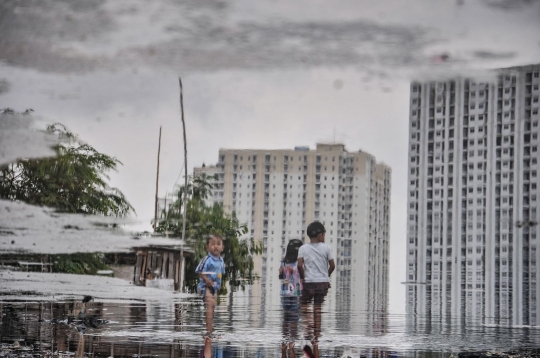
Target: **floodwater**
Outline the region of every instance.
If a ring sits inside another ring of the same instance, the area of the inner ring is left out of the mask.
[[[200,357],[204,349],[205,311],[201,298],[196,294],[175,294],[164,279],[147,280],[144,288],[133,284],[135,253],[58,255],[44,259],[43,255],[3,255],[0,273],[2,278],[0,304],[2,315],[0,330],[1,356],[23,356],[27,354],[43,356],[52,354],[81,357],[139,357],[143,356],[176,357]],[[462,323],[456,320],[394,314],[381,314],[364,312],[334,311],[323,305],[319,346],[321,357],[447,357],[461,353],[482,351],[497,354],[539,349],[540,343],[540,330],[536,327],[518,327],[486,326],[479,322]],[[313,331],[311,311],[301,312],[299,316],[286,316],[282,304],[270,305],[260,294],[261,288],[257,284],[228,293],[221,297],[215,313],[215,336],[211,343],[214,357],[281,357],[281,342],[295,342],[295,351],[299,357],[304,344],[311,345]],[[57,274],[52,268],[40,263],[63,259],[75,262],[85,258],[87,262],[96,255],[112,269],[97,271],[98,276]],[[12,286],[12,282],[36,279],[44,282],[55,277],[53,296],[37,283]],[[123,290],[117,282],[122,281],[138,290],[114,297],[111,292]],[[83,297],[92,291],[96,294],[93,300],[83,304]],[[87,289],[76,288],[67,277],[80,282]],[[116,281],[107,281],[112,274],[124,277]],[[145,291],[153,291],[157,296],[139,294]],[[98,285],[105,285],[106,294],[98,290]]]
[[[143,302],[96,302],[88,304],[87,315],[99,317],[104,323],[96,328],[89,326],[83,335],[77,328],[76,319],[82,308],[81,301],[45,302],[7,300],[2,302],[2,324],[0,333],[4,349],[14,342],[19,342],[20,349],[25,348],[36,354],[54,351],[100,357],[119,356],[199,357],[203,348],[204,312],[200,297],[160,305]],[[485,327],[481,326],[456,326],[449,322],[429,322],[418,316],[413,324],[401,316],[375,316],[359,313],[349,317],[357,323],[346,327],[336,324],[350,314],[345,312],[323,312],[324,317],[323,334],[319,342],[321,355],[326,357],[359,356],[435,356],[444,357],[461,352],[473,351],[506,352],[526,348],[537,348],[540,337],[539,329]],[[281,356],[281,307],[269,307],[263,312],[242,302],[242,298],[232,294],[229,298],[224,299],[216,311],[215,323],[219,337],[213,341],[214,352],[222,352],[224,357],[264,357]],[[308,339],[296,339],[297,355],[303,344],[309,344]]]
[[[82,356],[110,357],[147,356],[176,357],[199,357],[203,349],[204,311],[200,298],[195,296],[188,299],[159,305],[149,302],[101,302],[97,300],[87,305],[86,314],[101,319],[102,324],[95,328],[88,324],[84,334],[78,328],[77,318],[82,308],[81,301],[40,301],[5,300],[1,303],[2,319],[0,334],[5,355],[14,342],[19,342],[20,350],[13,349],[13,353],[35,353],[60,352]],[[428,321],[419,316],[412,321],[403,316],[368,315],[363,313],[335,312],[323,312],[323,333],[319,343],[321,356],[328,357],[391,356],[446,357],[460,352],[487,351],[494,354],[527,348],[537,348],[540,341],[540,329],[488,327],[479,325],[463,326],[456,325],[451,322]],[[215,324],[219,337],[213,341],[214,357],[221,357],[216,353],[220,351],[223,357],[275,357],[281,355],[282,327],[281,307],[267,307],[262,311],[247,304],[246,294],[234,293],[224,298],[216,311]],[[294,343],[298,355],[303,344],[311,344],[308,340],[301,336]],[[346,319],[353,322],[346,325],[339,324]],[[306,328],[301,323],[298,328],[301,332]]]
[[[6,0],[0,2],[0,109],[34,110],[32,127],[27,121],[21,128],[0,123],[0,165],[19,159],[51,155],[49,143],[32,130],[59,121],[99,151],[119,159],[124,164],[110,175],[110,185],[121,190],[138,214],[124,221],[136,229],[110,232],[103,229],[114,220],[55,213],[49,209],[0,200],[0,304],[3,318],[0,328],[1,356],[45,355],[198,357],[203,346],[204,316],[201,299],[193,294],[173,293],[169,280],[147,288],[133,284],[133,269],[97,276],[40,272],[43,266],[19,265],[36,259],[9,256],[15,254],[57,255],[129,252],[134,246],[175,245],[169,238],[134,238],[129,230],[151,230],[156,186],[157,135],[163,126],[158,197],[165,199],[179,181],[184,167],[182,133],[179,114],[178,76],[183,80],[188,143],[188,168],[217,162],[219,148],[290,148],[322,142],[342,142],[352,151],[365,150],[392,168],[389,313],[385,315],[352,311],[323,311],[320,346],[323,357],[382,356],[446,356],[467,351],[509,352],[516,349],[540,347],[540,327],[491,327],[476,323],[405,315],[405,261],[407,205],[407,168],[409,85],[411,80],[452,76],[472,76],[490,79],[492,69],[540,62],[540,1],[531,0],[333,0],[227,0],[134,0],[127,2],[111,0]],[[266,303],[262,288],[255,286],[223,296],[216,312],[215,325],[220,337],[213,342],[215,357],[280,357],[283,325],[283,307]],[[96,297],[85,307],[86,317],[102,320],[100,326],[81,329],[82,298],[87,294]],[[307,317],[299,316],[295,351],[305,343]],[[97,228],[93,223],[103,221],[107,224]]]

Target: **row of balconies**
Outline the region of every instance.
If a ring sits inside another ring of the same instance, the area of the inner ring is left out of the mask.
[[[233,156],[233,163],[235,163],[235,165],[238,161],[238,156],[239,155],[235,154]],[[257,159],[257,157],[258,156],[254,155],[252,157],[252,163],[256,163]],[[224,163],[225,159],[224,155],[223,157],[222,155],[219,160],[219,163]],[[267,155],[265,159],[269,161],[269,155]],[[243,157],[239,158],[242,160],[243,160]]]

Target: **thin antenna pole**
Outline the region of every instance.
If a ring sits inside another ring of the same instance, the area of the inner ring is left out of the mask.
[[[181,78],[179,77],[180,96],[181,118],[183,126],[184,150],[184,159],[185,179],[185,183],[183,197],[183,204],[184,208],[183,212],[182,231],[182,239],[184,242],[185,238],[186,217],[187,209],[187,199],[188,179],[188,175],[187,152],[187,146],[186,131],[184,115],[183,98],[183,88]]]
[[[168,221],[168,217],[166,212],[167,210],[167,194],[168,196],[167,192],[165,195],[164,202],[165,214],[167,226],[166,224],[165,235],[165,237],[168,238],[169,228]]]
[[[159,138],[158,150],[157,165],[156,188],[155,199],[155,210],[154,223],[153,228],[155,233],[156,231],[158,215],[158,188],[159,176],[160,162],[160,158],[161,138],[162,128],[160,125]]]

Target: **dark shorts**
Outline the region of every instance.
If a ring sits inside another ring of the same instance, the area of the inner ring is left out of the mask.
[[[329,282],[307,282],[303,284],[301,299],[300,297],[301,303],[309,303],[313,300],[317,304],[322,304],[330,286]]]

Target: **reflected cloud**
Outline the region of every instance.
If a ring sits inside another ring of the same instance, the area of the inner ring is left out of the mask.
[[[490,7],[506,11],[507,10],[519,9],[525,6],[528,6],[536,0],[484,0],[485,4]]]
[[[87,252],[113,252],[130,250],[134,246],[160,245],[173,246],[180,244],[178,240],[164,238],[138,237],[135,241],[132,235],[119,229],[112,229],[112,226],[133,223],[131,219],[74,214],[57,213],[54,209],[5,200],[0,200],[0,240],[2,253],[16,252],[39,253],[64,253]]]
[[[9,113],[10,109],[3,109],[4,114],[0,108],[0,165],[10,163],[22,158],[36,158],[56,155],[52,147],[57,141],[56,137],[36,130],[34,126],[35,123],[31,116],[15,113]]]
[[[9,91],[11,85],[9,81],[0,78],[0,94],[4,93]]]
[[[473,54],[475,57],[488,60],[491,59],[509,59],[517,56],[517,54],[513,52],[503,52],[483,51],[475,51]]]
[[[288,67],[341,66],[395,66],[408,68],[423,65],[426,61],[424,53],[433,46],[446,43],[454,28],[461,28],[447,18],[438,23],[413,12],[407,21],[396,21],[395,16],[401,9],[390,1],[383,12],[377,6],[365,4],[361,11],[345,0],[344,5],[350,5],[352,16],[347,17],[335,10],[328,9],[336,20],[322,19],[310,13],[294,18],[284,16],[278,20],[251,13],[242,7],[247,5],[237,1],[230,4],[215,2],[203,6],[189,2],[178,3],[158,2],[151,9],[140,10],[144,4],[135,2],[129,5],[105,1],[88,4],[78,1],[67,4],[46,1],[31,7],[21,6],[12,2],[2,2],[0,10],[10,20],[0,23],[0,32],[4,35],[0,45],[1,58],[13,65],[55,72],[84,72],[99,69],[118,69],[130,66],[134,68],[150,66],[156,68],[167,67],[174,70],[191,71],[233,69],[268,69]],[[487,1],[484,6],[500,8],[534,6],[530,2]],[[473,8],[466,6],[469,17],[480,11],[478,5]],[[282,4],[275,4],[276,13],[284,12],[287,7]],[[369,18],[361,16],[363,10],[376,16]],[[416,2],[411,7],[421,7],[422,3]],[[465,20],[467,14],[463,13],[458,18]],[[478,18],[480,24],[488,19]]]

